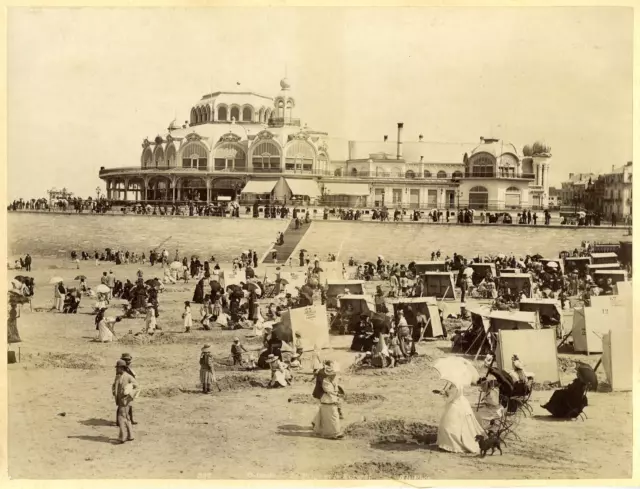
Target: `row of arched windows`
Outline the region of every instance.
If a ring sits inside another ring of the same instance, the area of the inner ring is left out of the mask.
[[[281,166],[283,150],[284,152],[284,169],[298,171],[312,171],[316,162],[316,169],[326,171],[329,163],[327,155],[323,153],[318,154],[311,144],[303,140],[295,140],[282,149],[278,144],[271,140],[261,140],[250,149],[252,168],[258,171],[280,170]],[[236,143],[230,142],[224,142],[215,147],[212,154],[214,170],[246,170],[248,166],[248,159],[246,149]],[[186,144],[180,151],[179,167],[206,170],[209,165],[209,151],[201,142],[193,141]],[[157,146],[154,151],[149,147],[143,151],[142,160],[142,168],[164,168],[177,166],[176,149],[174,145],[169,145],[165,152],[161,146]]]
[[[216,117],[215,118],[216,121],[226,121],[230,122],[234,120],[238,122],[250,122],[267,123],[271,117],[273,112],[271,108],[262,107],[257,112],[252,106],[248,105],[243,106],[235,105],[228,106],[224,104],[220,104],[214,109]],[[214,121],[212,110],[210,105],[198,107],[192,107],[190,124],[200,124]]]
[[[373,175],[369,175],[367,170],[365,173],[359,173],[356,168],[352,168],[350,172],[350,176],[357,176],[360,174],[364,176],[395,177],[401,177],[401,173],[397,172],[389,172],[377,167]],[[450,175],[444,171],[438,171],[435,176],[429,170],[424,170],[423,178],[432,178],[445,179],[452,178],[456,179],[464,177],[462,171],[455,171]],[[404,177],[408,179],[418,178],[419,174],[412,170],[409,170],[404,173]],[[342,176],[344,171],[340,168],[334,171],[334,176]]]

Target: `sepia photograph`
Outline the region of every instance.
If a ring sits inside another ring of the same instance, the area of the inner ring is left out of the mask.
[[[633,385],[632,226],[634,9],[619,7],[391,7],[39,8],[11,7],[6,12],[7,152],[6,218],[7,254],[7,470],[11,480],[133,479],[371,481],[491,481],[629,479],[633,477]]]

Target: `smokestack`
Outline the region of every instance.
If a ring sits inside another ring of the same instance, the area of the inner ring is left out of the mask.
[[[403,123],[399,122],[397,125],[397,159],[402,159],[402,137]]]
[[[388,136],[386,135],[384,135],[384,142],[387,142],[388,138]]]
[[[424,162],[423,161],[424,156],[420,156],[420,163]]]
[[[422,142],[423,140],[423,136],[421,133],[419,136],[419,142]]]
[[[615,165],[612,165],[612,172],[616,171],[615,170]]]

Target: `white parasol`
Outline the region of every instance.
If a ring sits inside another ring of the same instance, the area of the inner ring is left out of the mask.
[[[463,358],[454,356],[451,356],[439,359],[434,363],[433,367],[439,372],[441,379],[449,382],[457,386],[467,386],[477,382],[480,377],[476,368],[467,360]]]
[[[104,284],[99,284],[95,289],[96,292],[101,293],[108,293],[110,292],[110,288]]]
[[[57,284],[61,282],[63,282],[63,278],[58,276],[55,276],[50,279],[49,284]]]
[[[182,264],[182,263],[178,261],[175,261],[170,264],[170,268],[174,270],[182,270],[183,265]]]
[[[558,268],[558,264],[555,262],[548,262],[547,265],[548,268],[554,268],[552,269]]]

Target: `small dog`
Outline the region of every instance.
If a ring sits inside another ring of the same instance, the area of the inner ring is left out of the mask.
[[[500,452],[500,455],[502,455],[501,444],[505,444],[499,437],[494,434],[491,434],[487,437],[480,435],[476,435],[475,439],[478,443],[481,453],[481,457],[484,457],[489,449],[491,449],[491,455],[493,455],[496,449]]]

